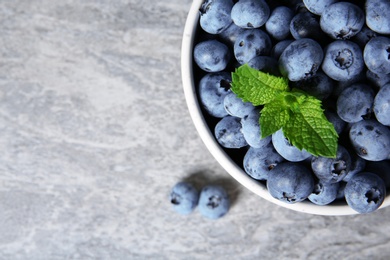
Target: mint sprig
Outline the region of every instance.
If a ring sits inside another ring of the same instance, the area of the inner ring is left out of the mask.
[[[264,105],[261,111],[260,121],[261,133],[261,138],[264,138],[281,129],[288,141],[299,149],[304,149],[315,156],[319,156],[335,158],[338,144],[338,135],[334,128],[333,124],[328,121],[323,112],[320,100],[300,90],[289,88],[288,79],[271,75],[252,68],[246,64],[236,69],[232,74],[231,90],[240,98],[245,102],[250,102],[255,106]]]
[[[260,72],[250,67],[250,66],[246,64],[241,66],[237,69],[235,73],[232,73],[232,91],[240,98],[245,102],[251,102],[255,106],[262,105],[268,103],[274,99],[276,95],[289,90],[288,79],[280,77],[272,77],[268,74]]]

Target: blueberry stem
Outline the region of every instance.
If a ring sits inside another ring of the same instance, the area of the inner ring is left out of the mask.
[[[209,198],[209,203],[207,205],[208,207],[213,209],[218,207],[220,202],[221,202],[221,198],[218,196],[213,196]]]
[[[380,192],[377,188],[374,188],[370,189],[370,190],[366,192],[365,196],[367,197],[367,201],[368,203],[373,202],[376,204],[377,204],[381,196]]]
[[[347,168],[346,163],[344,160],[338,160],[333,163],[334,170],[331,172],[337,175],[341,175],[346,168]]]

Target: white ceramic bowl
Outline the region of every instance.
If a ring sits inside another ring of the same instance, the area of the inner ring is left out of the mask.
[[[248,175],[244,171],[225,151],[218,143],[214,137],[213,130],[209,128],[206,118],[202,111],[198,101],[194,77],[193,50],[197,29],[198,31],[199,9],[204,0],[194,0],[190,9],[185,26],[182,42],[181,59],[181,69],[184,92],[189,111],[195,126],[201,138],[209,151],[227,172],[241,184],[259,196],[271,202],[286,208],[305,213],[321,215],[348,215],[359,214],[353,210],[344,202],[335,203],[325,206],[316,205],[308,201],[292,204],[285,203],[273,198],[269,193],[265,185],[253,179]],[[387,197],[380,208],[387,207],[390,203],[390,199]]]

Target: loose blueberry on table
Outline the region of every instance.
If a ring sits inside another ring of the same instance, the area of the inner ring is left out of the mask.
[[[189,214],[194,210],[198,203],[199,196],[199,192],[197,190],[191,183],[185,182],[179,182],[173,187],[171,192],[170,195],[170,199],[173,209],[180,214],[185,215]]]
[[[298,1],[276,0],[205,0],[200,9],[200,18],[194,50],[194,72],[198,96],[208,125],[215,133],[216,140],[244,171],[261,185],[265,185],[273,197],[290,204],[306,201],[319,205],[332,205],[336,203],[347,203],[356,213],[367,213],[377,210],[382,204],[390,187],[390,167],[379,168],[381,164],[389,165],[390,149],[390,2],[386,0],[346,1],[328,0],[308,0]],[[201,194],[200,205],[204,201]]]
[[[222,217],[229,211],[230,205],[230,200],[228,195],[226,191],[223,187],[219,185],[209,184],[202,188],[199,199],[199,212],[205,217],[211,219],[218,219]]]

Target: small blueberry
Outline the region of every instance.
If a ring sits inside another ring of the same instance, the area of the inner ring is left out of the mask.
[[[174,210],[178,213],[184,215],[186,215],[192,212],[196,206],[197,206],[199,197],[199,193],[195,187],[191,184],[187,182],[178,182],[173,188],[170,194],[170,201],[172,205]]]
[[[216,219],[220,218],[225,215],[228,211],[230,206],[230,201],[228,195],[226,191],[222,186],[216,185],[207,185],[200,191],[199,206],[199,210],[202,215],[207,218],[212,219]]]

